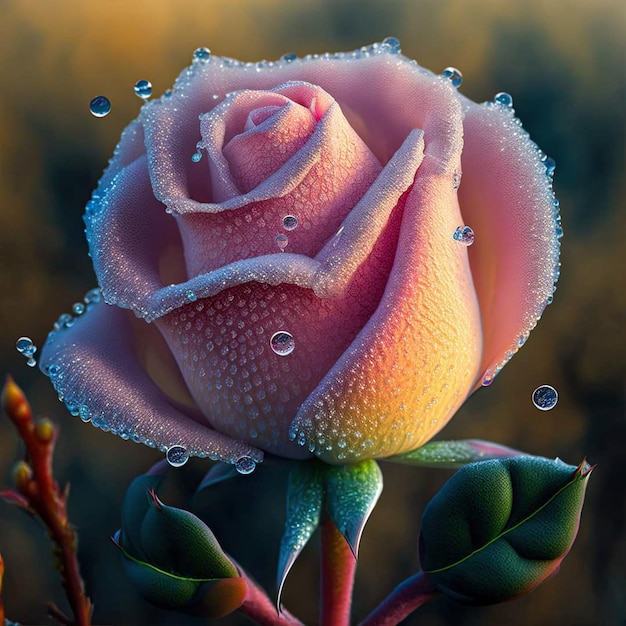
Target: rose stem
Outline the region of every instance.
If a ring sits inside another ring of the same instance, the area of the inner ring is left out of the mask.
[[[434,589],[421,571],[398,585],[389,596],[362,621],[358,626],[395,626],[428,601],[440,595]]]
[[[1,594],[2,588],[2,582],[4,571],[4,566],[3,559],[0,553],[0,624],[4,624],[5,620],[5,614],[4,607]]]
[[[287,611],[283,609],[279,614],[276,607],[261,588],[239,568],[245,578],[247,586],[247,593],[244,602],[238,610],[249,617],[261,626],[304,626],[301,622]]]
[[[91,622],[92,605],[84,592],[84,587],[76,557],[77,536],[68,519],[66,504],[69,491],[69,484],[62,493],[54,478],[52,470],[52,461],[55,441],[58,435],[58,429],[47,419],[36,424],[33,419],[32,410],[22,390],[21,390],[8,375],[2,394],[2,408],[14,425],[25,445],[28,462],[19,464],[14,476],[19,493],[12,490],[4,490],[0,493],[6,500],[18,504],[42,520],[53,543],[53,553],[57,559],[67,597],[74,614],[76,626],[89,626]],[[61,611],[51,606],[52,615],[59,615]]]
[[[321,586],[320,609],[321,615],[320,626],[349,626],[352,592],[357,561],[346,540],[329,516],[325,516],[321,524]]]

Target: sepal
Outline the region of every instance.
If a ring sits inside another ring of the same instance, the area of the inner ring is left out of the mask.
[[[501,602],[529,592],[555,573],[571,547],[577,533],[588,478],[593,468],[584,461],[577,467],[539,457],[522,456],[506,459],[485,461],[468,465],[460,469],[431,501],[424,512],[419,542],[420,562],[425,575],[437,590],[465,604],[489,604]]]

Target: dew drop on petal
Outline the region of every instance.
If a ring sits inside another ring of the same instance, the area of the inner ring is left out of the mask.
[[[292,215],[286,215],[283,219],[283,228],[288,231],[291,231],[297,228],[298,224],[298,218]]]
[[[194,51],[193,56],[193,61],[206,61],[210,60],[211,56],[211,52],[209,48],[205,47],[199,47]]]
[[[453,189],[456,190],[460,187],[461,182],[462,174],[459,170],[455,169],[453,173]]]
[[[274,353],[280,356],[286,356],[292,353],[295,348],[295,342],[293,336],[288,331],[279,331],[274,333],[270,339],[270,346]]]
[[[481,382],[482,386],[487,386],[491,385],[496,376],[497,375],[495,371],[491,369],[488,369],[485,373]]]
[[[284,251],[288,244],[288,237],[283,234],[279,234],[275,236],[275,241],[277,245],[281,251]]]
[[[495,103],[499,104],[504,107],[508,108],[512,108],[513,104],[513,99],[511,95],[505,92],[500,92],[495,95],[494,100]]]
[[[188,301],[193,302],[195,302],[197,299],[197,295],[194,291],[190,290],[189,289],[186,293],[186,297]]]
[[[458,88],[462,84],[463,78],[462,73],[457,69],[453,67],[449,67],[444,69],[440,76],[449,79],[453,87]]]
[[[111,103],[109,99],[104,96],[100,95],[95,97],[90,101],[89,108],[91,113],[96,117],[103,117],[108,115],[111,109]]]
[[[383,40],[382,44],[388,48],[391,53],[395,54],[399,54],[401,51],[401,44],[398,38],[392,36],[388,36]]]
[[[99,288],[94,288],[87,292],[84,296],[83,300],[87,305],[94,304],[100,302],[101,298],[101,292]]]
[[[81,302],[77,302],[72,305],[72,311],[75,315],[79,316],[86,312],[86,308],[85,304]]]
[[[173,445],[167,449],[166,454],[166,459],[172,467],[180,467],[184,465],[189,460],[189,456],[185,447],[178,445]]]
[[[149,98],[152,94],[152,85],[150,81],[142,79],[136,82],[133,88],[135,94],[140,98],[145,100]]]
[[[470,246],[474,243],[475,237],[474,231],[468,226],[458,226],[453,235],[453,239],[460,242],[466,246]]]
[[[281,60],[288,63],[292,62],[297,59],[297,55],[295,53],[291,52],[290,53],[286,53],[281,56]]]
[[[245,456],[241,456],[235,463],[235,468],[237,472],[243,475],[249,475],[255,470],[256,466],[256,462],[252,458]]]
[[[542,385],[532,392],[532,402],[537,409],[544,411],[550,410],[555,407],[558,401],[558,393],[555,388],[549,385]]]
[[[547,176],[552,177],[553,177],[556,169],[556,165],[555,161],[551,157],[547,157],[544,162],[544,164],[546,168],[546,172]]]
[[[197,163],[201,161],[202,157],[202,153],[198,150],[198,151],[194,153],[191,157],[191,161],[195,163]]]

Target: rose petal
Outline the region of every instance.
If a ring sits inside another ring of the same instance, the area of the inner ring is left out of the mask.
[[[100,303],[90,307],[87,313],[76,319],[71,327],[56,332],[46,343],[40,362],[41,369],[49,375],[57,391],[64,396],[65,402],[76,407],[82,418],[103,429],[165,451],[172,445],[182,445],[190,456],[204,456],[232,463],[244,455],[260,461],[264,453],[239,441],[235,441],[194,420],[195,415],[181,412],[179,403],[168,398],[154,382],[140,363],[137,351],[141,345],[152,345],[160,340],[154,336],[141,338],[141,333],[159,333],[143,321],[137,326],[130,313],[113,306]],[[156,357],[154,353],[148,359]]]
[[[322,460],[333,463],[356,461],[363,458],[382,457],[413,449],[424,443],[445,425],[465,399],[475,380],[480,360],[482,338],[479,313],[466,248],[452,237],[461,217],[455,191],[448,175],[438,174],[442,164],[425,156],[406,204],[394,263],[383,298],[368,323],[302,406],[292,425],[291,436],[303,445],[311,446]]]
[[[191,198],[187,182],[188,164],[179,155],[193,154],[196,142],[200,140],[198,117],[209,112],[228,94],[244,87],[250,90],[270,90],[293,79],[318,85],[338,102],[351,124],[381,163],[386,163],[401,145],[411,130],[421,127],[431,144],[432,156],[450,164],[462,134],[457,118],[446,116],[450,102],[457,99],[456,92],[447,81],[435,75],[399,54],[391,54],[386,47],[380,47],[368,56],[348,53],[326,58],[299,59],[291,62],[282,61],[261,67],[251,64],[246,65],[215,56],[207,63],[195,63],[180,74],[170,97],[153,100],[142,107],[141,119],[145,127],[150,156],[150,170],[156,197],[178,210],[184,210],[185,201]]]
[[[105,300],[109,303],[140,312],[143,307],[142,303],[153,293],[163,287],[165,280],[170,282],[184,280],[184,264],[180,239],[174,219],[165,213],[164,208],[153,196],[148,175],[146,155],[121,169],[104,190],[99,190],[88,206],[85,217],[87,237],[95,271]]]
[[[288,236],[288,250],[313,257],[336,230],[343,219],[357,203],[381,170],[381,166],[346,121],[337,104],[329,100],[328,95],[313,86],[293,83],[278,87],[272,97],[278,98],[285,94],[302,99],[305,90],[318,115],[323,116],[303,147],[280,168],[252,190],[219,204],[204,204],[188,201],[174,204],[175,210],[183,213],[179,221],[187,260],[188,274],[190,278],[239,260],[279,252],[275,237],[279,234]],[[203,137],[212,136],[211,145],[221,142],[221,135],[217,133],[218,122],[209,116],[202,120]],[[288,215],[296,215],[299,227],[287,233],[283,226],[283,218]],[[212,149],[212,159],[217,163],[223,158]],[[248,92],[242,92],[236,96],[248,99],[253,96]]]
[[[559,251],[557,214],[550,182],[536,146],[514,118],[512,112],[499,105],[477,105],[466,100],[464,147],[462,158],[463,177],[459,192],[464,222],[474,230],[475,241],[468,251],[480,306],[485,341],[481,372],[487,384],[525,341],[530,331],[536,324],[553,292],[553,284],[557,276]]]

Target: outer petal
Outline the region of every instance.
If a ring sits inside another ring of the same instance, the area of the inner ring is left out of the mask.
[[[193,412],[187,414],[178,408],[179,403],[170,399],[155,383],[140,363],[138,353],[142,343],[149,344],[160,341],[157,330],[142,322],[136,322],[128,312],[102,303],[91,306],[88,312],[75,320],[72,326],[51,334],[44,348],[40,362],[41,369],[50,376],[52,383],[68,405],[85,420],[105,430],[164,451],[173,445],[183,445],[189,455],[204,456],[232,463],[244,455],[259,461],[263,459],[263,453],[243,443],[231,439],[196,421]],[[141,338],[142,330],[146,333],[156,333],[157,337]],[[170,370],[170,376],[176,376],[175,370]]]
[[[155,199],[151,189],[147,166],[147,159],[145,155],[119,170],[106,186],[98,191],[88,205],[85,217],[87,237],[95,271],[105,299],[109,303],[142,312],[147,297],[164,286],[164,282],[178,282],[185,279],[184,262],[179,234],[174,219],[165,213],[163,205]]]
[[[558,277],[559,237],[562,233],[551,184],[538,150],[509,109],[495,104],[477,105],[466,101],[462,163],[463,176],[459,197],[464,222],[474,230],[475,242],[469,250],[470,262],[480,305],[484,336],[484,351],[479,382],[487,385],[524,342],[552,297],[555,281]]]
[[[291,434],[300,444],[313,447],[317,455],[327,462],[355,461],[363,458],[387,456],[418,447],[442,428],[465,399],[475,379],[480,359],[482,338],[478,309],[465,247],[451,237],[462,219],[449,170],[441,173],[441,163],[426,154],[407,199],[394,263],[383,298],[368,323],[302,406],[293,422]]]

